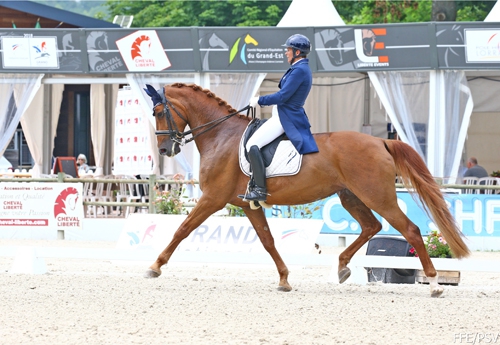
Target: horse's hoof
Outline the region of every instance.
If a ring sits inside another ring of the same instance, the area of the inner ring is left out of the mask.
[[[278,291],[287,292],[288,292],[292,290],[292,287],[287,283],[283,285],[281,285],[278,287]]]
[[[161,275],[161,271],[157,271],[152,269],[148,269],[145,273],[144,276],[146,278],[156,278],[160,276]]]
[[[339,278],[339,284],[341,284],[345,282],[350,276],[351,274],[351,270],[347,267],[346,267],[341,270],[340,270],[338,274]]]
[[[436,298],[441,296],[444,290],[445,289],[441,286],[439,285],[431,289],[431,297]]]

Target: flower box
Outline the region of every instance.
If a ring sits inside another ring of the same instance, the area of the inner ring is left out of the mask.
[[[452,285],[456,286],[459,284],[460,280],[460,271],[450,271],[438,270],[438,282],[439,284],[448,285]],[[417,270],[416,272],[415,281],[419,283],[426,284],[430,283],[429,282],[429,281],[425,274],[423,270]]]

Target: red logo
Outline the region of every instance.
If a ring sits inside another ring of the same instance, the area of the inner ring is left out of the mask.
[[[140,58],[146,57],[143,55],[149,55],[149,53],[151,46],[151,41],[149,37],[145,35],[142,35],[135,39],[135,40],[132,45],[131,55],[133,60],[138,57],[142,57]]]
[[[73,187],[69,187],[62,191],[58,196],[55,201],[54,208],[54,217],[56,218],[60,215],[68,215],[68,213],[72,213],[76,208],[77,202],[79,195],[77,189]]]

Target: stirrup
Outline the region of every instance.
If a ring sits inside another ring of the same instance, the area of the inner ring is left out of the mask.
[[[248,189],[245,195],[239,195],[237,196],[241,198],[245,201],[260,201],[265,202],[268,194],[267,195],[267,190],[268,189],[257,186],[256,186],[248,192]]]
[[[265,202],[268,194],[266,188],[263,188],[255,185],[252,187],[247,187],[245,194],[241,194],[237,196],[242,199],[244,200],[242,201],[250,202],[255,200],[256,204],[260,201]]]

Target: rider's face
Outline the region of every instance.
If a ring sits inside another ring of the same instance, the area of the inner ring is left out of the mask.
[[[287,58],[289,64],[291,64],[291,62],[293,58],[293,48],[289,47],[288,46],[285,54]]]

